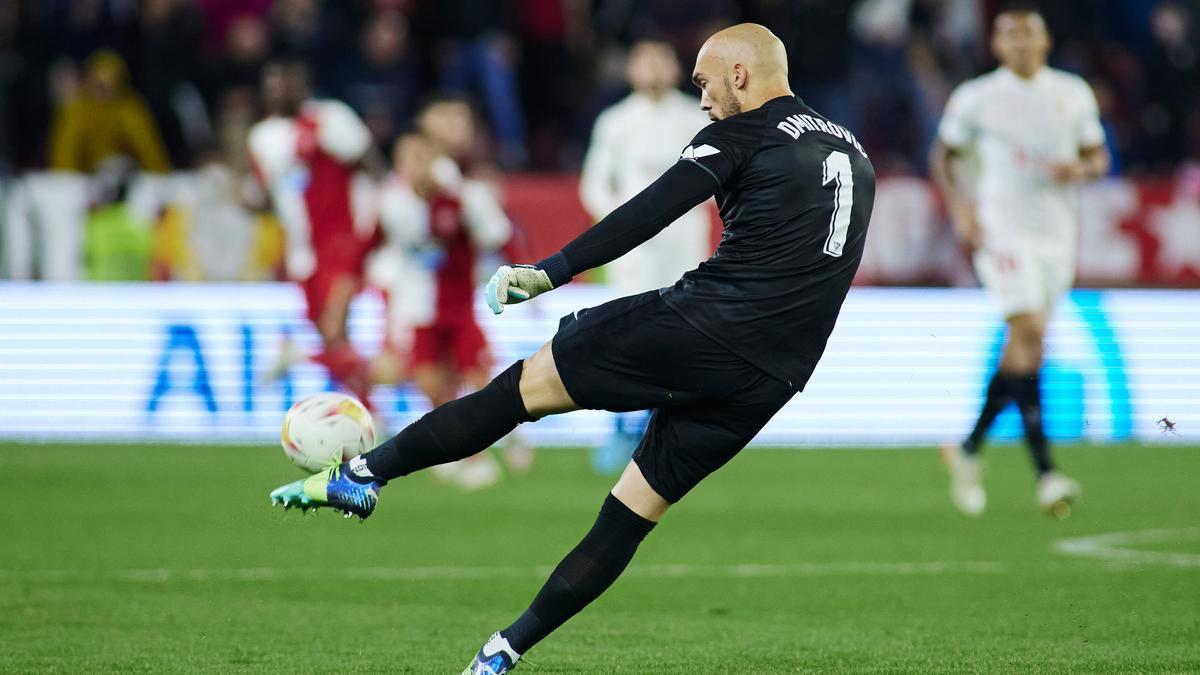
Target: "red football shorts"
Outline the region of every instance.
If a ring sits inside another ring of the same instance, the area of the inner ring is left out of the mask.
[[[441,323],[414,329],[410,363],[413,368],[423,365],[436,364],[445,364],[451,366],[457,374],[479,369],[488,370],[492,365],[492,361],[485,337],[477,324],[473,320],[453,323]]]

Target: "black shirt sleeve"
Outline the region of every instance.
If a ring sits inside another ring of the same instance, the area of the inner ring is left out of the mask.
[[[555,287],[568,283],[574,275],[610,262],[648,240],[695,206],[713,195],[718,187],[708,168],[694,162],[680,160],[645,189],[566,245],[561,251],[537,263],[537,267],[546,271]]]
[[[546,271],[555,287],[567,283],[574,275],[610,262],[651,238],[694,206],[721,191],[755,153],[761,141],[766,110],[759,108],[711,124],[701,130],[681,153],[680,160],[651,185],[582,234],[557,253],[537,263],[537,267]]]

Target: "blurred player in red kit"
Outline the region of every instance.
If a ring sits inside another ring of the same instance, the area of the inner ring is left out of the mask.
[[[486,339],[475,318],[474,307],[478,299],[475,271],[483,256],[500,250],[511,240],[513,227],[500,205],[496,185],[471,175],[469,158],[475,141],[474,115],[470,105],[462,98],[439,96],[426,103],[418,116],[418,133],[402,136],[395,145],[395,175],[382,192],[379,211],[390,253],[384,258],[392,280],[380,282],[388,291],[390,338],[394,350],[402,350],[402,332],[395,327],[412,326],[407,373],[435,407],[456,398],[464,387],[474,391],[488,384],[493,363]],[[491,457],[483,454],[444,468],[439,475],[469,489],[488,486],[500,478],[499,467]],[[525,469],[533,457],[519,439],[509,438],[505,455],[514,469]]]
[[[367,361],[351,346],[346,325],[351,299],[361,290],[366,253],[377,243],[373,218],[363,217],[365,194],[356,187],[355,175],[372,147],[368,129],[350,107],[338,101],[311,99],[307,68],[301,61],[275,61],[264,68],[262,80],[263,97],[268,116],[250,129],[249,147],[254,169],[266,188],[287,233],[286,268],[288,276],[302,285],[309,317],[322,339],[322,351],[311,358],[326,367],[339,384],[369,405],[370,374]]]

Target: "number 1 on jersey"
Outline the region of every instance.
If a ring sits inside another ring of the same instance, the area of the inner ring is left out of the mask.
[[[824,245],[824,253],[834,257],[841,257],[848,231],[853,203],[853,175],[849,156],[845,152],[833,151],[823,161],[822,186],[835,182],[834,205],[829,227],[829,234]]]

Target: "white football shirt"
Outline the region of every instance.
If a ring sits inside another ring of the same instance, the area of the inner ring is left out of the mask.
[[[583,204],[594,220],[598,221],[646,187],[679,160],[680,152],[709,121],[697,98],[672,90],[656,102],[641,94],[634,93],[602,112],[596,120],[581,175],[580,194]],[[618,293],[626,295],[671,285],[685,272],[692,269],[712,254],[708,205],[702,204],[692,209],[656,236],[612,263],[610,276]]]
[[[1045,66],[1033,78],[1023,79],[1004,67],[959,85],[949,99],[937,133],[946,146],[973,152],[977,159],[978,179],[975,190],[986,245],[1021,236],[1024,240],[1074,249],[1077,223],[1074,188],[1057,184],[1049,171],[1052,164],[1077,160],[1081,149],[1102,145],[1105,139],[1094,94],[1088,84],[1079,76]]]

